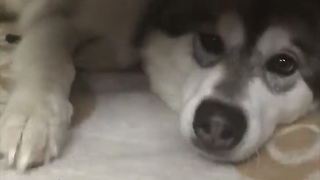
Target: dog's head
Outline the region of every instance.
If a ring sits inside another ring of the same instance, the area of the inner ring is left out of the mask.
[[[152,5],[148,17],[148,23],[144,27],[144,33],[150,37],[162,34],[157,40],[171,42],[171,51],[164,55],[156,54],[172,61],[179,61],[181,65],[193,63],[196,68],[189,68],[190,72],[181,93],[183,97],[181,116],[182,131],[194,145],[216,160],[237,162],[247,158],[258,150],[272,135],[277,125],[281,123],[289,123],[305,115],[319,102],[320,94],[320,3],[316,0],[163,0]]]

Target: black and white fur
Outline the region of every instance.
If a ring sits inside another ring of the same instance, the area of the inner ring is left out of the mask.
[[[72,106],[68,99],[71,86],[75,76],[75,67],[90,70],[106,70],[125,69],[137,63],[139,59],[143,59],[145,70],[150,79],[152,88],[167,104],[181,115],[181,128],[184,136],[206,155],[215,160],[233,162],[244,160],[253,154],[271,137],[276,126],[281,123],[290,123],[298,119],[317,107],[320,95],[320,27],[320,3],[314,0],[139,0],[0,0],[2,14],[10,14],[19,18],[19,30],[23,38],[15,50],[13,67],[14,79],[14,86],[8,105],[0,119],[0,151],[5,154],[8,164],[22,171],[36,163],[42,163],[58,156],[65,140],[72,114]],[[243,132],[236,136],[238,142],[231,148],[216,150],[215,147],[229,147],[230,142],[224,141],[218,145],[211,142],[210,137],[216,135],[197,130],[197,123],[210,126],[203,129],[218,130],[227,116],[232,126],[237,125]],[[294,73],[285,76],[269,71],[266,65],[276,54],[287,54],[294,59],[297,68]],[[202,33],[218,35],[223,43],[223,52],[216,54],[204,49],[199,37]],[[219,115],[202,122],[204,115],[213,112]],[[198,114],[204,102],[208,102],[203,113]],[[240,115],[229,118],[229,111]],[[210,121],[219,124],[213,126]],[[220,107],[228,107],[227,111]]]

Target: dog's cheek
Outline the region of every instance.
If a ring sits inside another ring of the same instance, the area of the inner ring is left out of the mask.
[[[282,117],[280,123],[291,123],[296,120],[308,114],[312,109],[314,102],[314,94],[304,80],[301,78],[292,90],[283,95],[283,104],[281,109],[284,113],[280,112],[284,117]]]
[[[260,78],[256,78],[251,80],[248,86],[246,94],[243,99],[239,104],[244,110],[246,114],[247,118],[248,129],[243,141],[244,141],[244,149],[254,149],[259,148],[255,146],[258,146],[271,136],[274,129],[277,123],[275,119],[276,119],[279,107],[279,103],[277,98],[272,94]]]
[[[320,103],[320,68],[318,69],[316,73],[311,73],[309,74],[313,74],[305,77],[305,81],[307,85],[310,90],[311,91],[312,91],[315,103]]]

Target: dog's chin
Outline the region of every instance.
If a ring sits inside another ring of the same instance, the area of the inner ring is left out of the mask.
[[[195,138],[191,140],[193,146],[200,155],[205,158],[216,162],[223,163],[237,163],[241,161],[243,161],[242,160],[234,158],[235,150],[225,151],[214,151],[207,147],[205,145]]]
[[[193,148],[193,150],[197,152],[200,156],[211,161],[219,163],[228,164],[240,164],[245,162],[253,157],[257,155],[260,148],[263,147],[264,143],[255,144],[247,145],[242,142],[237,146],[234,148],[230,150],[218,151],[214,151],[207,147],[203,144],[195,137],[189,137],[188,140]],[[249,149],[245,147],[247,147],[252,147]]]
[[[253,157],[254,157],[255,153],[254,152],[250,154],[240,155],[242,156],[236,156],[237,152],[235,151],[225,152],[221,153],[217,153],[209,152],[202,150],[198,148],[198,151],[199,155],[206,159],[208,159],[211,161],[222,164],[227,164],[236,165],[244,163]]]

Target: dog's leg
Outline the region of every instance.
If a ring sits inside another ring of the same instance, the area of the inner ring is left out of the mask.
[[[31,166],[42,164],[53,158],[56,158],[61,150],[62,145],[66,135],[72,113],[72,107],[68,100],[69,93],[72,82],[74,80],[75,72],[72,60],[72,53],[76,39],[74,30],[70,24],[65,18],[58,16],[48,16],[48,18],[43,18],[32,26],[23,36],[22,40],[18,46],[15,53],[13,66],[14,78],[14,88],[9,100],[8,104],[0,120],[0,150],[6,157],[8,165],[13,166],[22,171]]]

